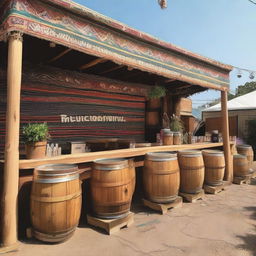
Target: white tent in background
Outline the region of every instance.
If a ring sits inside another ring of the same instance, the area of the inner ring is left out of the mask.
[[[241,138],[247,138],[248,134],[248,121],[251,120],[256,119],[256,90],[249,93],[233,99],[228,101],[227,103],[229,115],[229,128],[231,136],[237,136]],[[213,130],[217,130],[221,131],[222,124],[221,113],[221,107],[220,103],[219,103],[202,111],[202,118],[205,122],[206,132],[210,132]]]
[[[249,93],[238,97],[228,101],[227,106],[228,104],[228,110],[241,110],[252,109],[256,109],[256,90],[254,91]],[[221,109],[221,105],[219,104],[221,103],[217,104],[204,110],[203,111],[203,112],[214,111],[220,111]]]

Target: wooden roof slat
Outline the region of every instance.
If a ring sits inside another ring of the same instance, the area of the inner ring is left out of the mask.
[[[107,62],[109,60],[102,58],[98,58],[94,60],[79,67],[79,70],[84,70],[94,66],[101,63]]]
[[[104,71],[99,73],[100,75],[112,72],[113,71],[123,68],[125,65],[118,65],[120,66],[113,67]]]
[[[59,59],[65,55],[69,52],[73,50],[69,48],[67,49],[66,49],[59,54],[48,61],[48,63],[51,63]]]

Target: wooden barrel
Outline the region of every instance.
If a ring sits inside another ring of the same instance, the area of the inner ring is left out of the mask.
[[[149,126],[158,126],[160,122],[159,111],[157,110],[150,110],[146,111],[146,125]]]
[[[76,165],[62,164],[53,164],[51,165],[45,165],[37,167],[34,172],[31,195],[31,208],[30,212],[33,229],[33,235],[38,239],[47,242],[61,242],[67,240],[73,233],[78,225],[81,209],[81,185],[80,183],[78,169]]]
[[[181,145],[182,143],[182,136],[180,132],[173,132],[173,145]]]
[[[144,163],[143,178],[143,182],[144,190],[146,198],[150,200],[157,203],[166,203],[174,201],[177,197],[180,183],[180,173],[176,154],[172,154],[164,152],[162,153],[147,153],[145,159]]]
[[[204,182],[205,184],[213,186],[222,185],[225,171],[225,160],[223,152],[219,150],[204,150],[202,151],[205,168],[205,178]]]
[[[202,154],[200,151],[190,150],[186,150],[182,151],[178,151],[178,158],[180,170],[180,176],[181,180],[180,185],[180,191],[185,193],[194,194],[195,194],[201,191],[202,189],[203,184],[204,180],[204,164]]]
[[[247,157],[243,155],[238,154],[233,156],[233,164],[234,176],[237,177],[244,177],[249,174],[249,163]]]
[[[171,132],[164,132],[163,135],[163,145],[173,145],[173,133]]]
[[[254,157],[254,153],[252,147],[249,145],[237,145],[236,148],[237,146],[237,150],[238,154],[245,155],[247,157],[249,165],[249,168],[251,168],[253,163]]]
[[[131,164],[132,162],[125,159],[103,159],[94,161],[91,179],[91,184],[92,204],[94,213],[97,217],[102,218],[119,218],[124,216],[128,214],[130,210],[130,207],[135,185],[135,167]]]

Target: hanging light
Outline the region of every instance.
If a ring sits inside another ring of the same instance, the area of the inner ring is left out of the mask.
[[[242,72],[239,68],[237,71],[237,77],[240,78],[242,77]]]
[[[251,72],[249,76],[249,77],[251,80],[255,78],[255,76],[254,72]]]
[[[158,2],[162,9],[168,8],[167,7],[167,0],[158,0]]]

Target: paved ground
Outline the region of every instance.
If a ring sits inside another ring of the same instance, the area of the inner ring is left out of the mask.
[[[143,255],[156,256],[186,256],[251,256],[256,255],[256,179],[252,185],[232,185],[225,191],[216,195],[207,195],[204,200],[200,200],[193,204],[185,203],[182,208],[176,209],[163,216],[147,210],[138,205],[135,205],[135,223],[129,229],[123,229],[119,232],[111,236],[106,235],[98,230],[87,226],[78,228],[73,237],[65,243],[54,245],[48,245],[33,241],[22,241],[18,252],[8,254],[11,256],[28,256],[32,255],[43,256],[68,256],[73,255],[77,256],[84,255],[89,256],[93,255],[116,256],[139,256]]]

